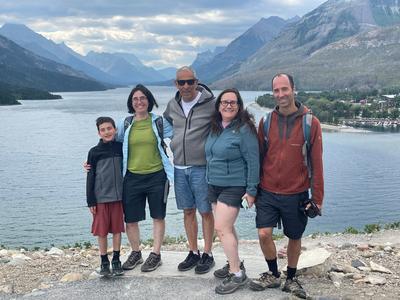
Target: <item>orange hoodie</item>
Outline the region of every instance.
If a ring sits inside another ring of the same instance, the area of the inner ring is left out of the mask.
[[[304,143],[304,138],[302,126],[302,117],[309,109],[297,102],[298,111],[288,116],[281,115],[276,108],[272,113],[271,124],[269,132],[268,146],[268,150],[263,159],[262,169],[260,183],[261,188],[273,193],[287,195],[300,193],[310,189],[310,182],[308,175],[307,167],[304,163],[304,158],[302,152],[302,147]],[[322,205],[324,193],[323,167],[322,154],[322,132],[319,120],[313,115],[311,130],[311,159],[313,175],[312,179],[313,191],[312,199],[318,204]],[[260,153],[264,153],[263,118],[259,124],[258,136]]]

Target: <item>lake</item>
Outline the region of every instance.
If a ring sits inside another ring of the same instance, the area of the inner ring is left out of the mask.
[[[87,152],[98,140],[95,119],[101,115],[111,116],[118,121],[126,116],[126,101],[130,91],[129,87],[97,92],[61,93],[63,100],[21,101],[24,105],[0,107],[0,117],[5,127],[0,132],[1,146],[0,163],[0,244],[9,247],[48,247],[52,244],[63,245],[86,241],[96,242],[90,233],[91,216],[86,206],[85,189],[85,181],[86,175],[82,168],[82,163],[86,160]],[[350,226],[361,229],[368,223],[386,223],[400,221],[400,134],[376,133],[324,133],[324,157],[325,195],[323,216],[310,221],[306,233],[330,231],[334,232],[341,231]],[[170,236],[184,235],[182,212],[176,210],[173,188],[168,201],[166,224],[166,234]],[[257,239],[253,210],[241,211],[237,223],[237,230],[241,239]],[[175,94],[174,87],[150,87],[161,107],[154,111],[162,114],[169,99]],[[151,238],[152,227],[149,217],[140,224],[142,239]],[[261,92],[243,92],[242,96],[247,104],[252,103]],[[128,240],[124,236],[124,244]],[[262,114],[255,112],[258,117]]]

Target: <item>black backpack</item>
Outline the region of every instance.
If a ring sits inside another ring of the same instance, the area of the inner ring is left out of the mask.
[[[164,143],[163,124],[163,118],[160,116],[156,118],[155,122],[158,133],[159,136],[161,141],[161,145],[167,157],[168,157],[167,152],[167,146],[165,142]],[[124,133],[130,125],[131,125],[134,118],[134,116],[129,116],[125,118],[124,123]]]

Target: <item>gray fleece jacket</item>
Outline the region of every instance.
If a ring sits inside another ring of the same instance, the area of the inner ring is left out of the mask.
[[[210,130],[210,119],[215,110],[215,97],[209,88],[203,84],[199,84],[197,89],[201,94],[199,101],[193,106],[187,118],[186,117],[181,106],[181,95],[178,91],[173,99],[170,100],[164,113],[164,117],[173,125],[173,137],[170,144],[170,147],[173,153],[175,165],[188,166],[206,166],[205,149],[205,143]]]

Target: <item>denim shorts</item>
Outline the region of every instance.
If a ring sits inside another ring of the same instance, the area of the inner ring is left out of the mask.
[[[308,218],[305,216],[303,208],[303,202],[308,199],[308,191],[297,194],[287,195],[276,194],[260,189],[257,195],[257,199],[255,203],[256,207],[256,227],[261,228],[276,227],[277,223],[282,219],[283,230],[284,234],[290,239],[296,240],[301,238],[307,224]]]
[[[208,187],[206,180],[206,166],[194,166],[184,169],[174,168],[174,185],[177,208],[181,210],[197,208],[200,213],[207,213],[211,212],[211,205],[207,199]]]

